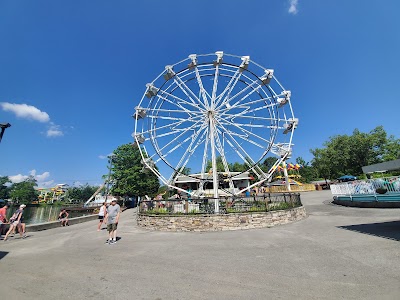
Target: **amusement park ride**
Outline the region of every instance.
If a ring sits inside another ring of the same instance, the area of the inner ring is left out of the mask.
[[[287,170],[285,161],[291,156],[293,134],[298,124],[298,119],[294,117],[291,101],[291,92],[283,87],[274,74],[274,70],[265,68],[251,60],[249,56],[234,56],[219,51],[212,54],[200,55],[192,54],[186,59],[172,65],[168,65],[152,82],[146,85],[146,89],[133,115],[135,121],[133,137],[135,146],[139,148],[142,158],[143,167],[157,175],[164,184],[179,191],[188,192],[176,184],[177,178],[183,175],[183,170],[188,169],[199,171],[200,177],[192,177],[200,182],[198,194],[193,196],[204,196],[204,185],[213,186],[213,199],[219,199],[219,175],[217,169],[217,156],[221,157],[223,165],[223,173],[227,174],[228,192],[235,196],[271,180],[279,165],[283,165],[284,176],[288,178]],[[234,179],[246,172],[251,172],[256,178],[246,187],[239,189],[234,185]],[[268,171],[264,172],[259,165],[269,152],[275,155],[276,161]],[[239,174],[230,170],[230,163],[239,161],[247,165],[247,170]],[[215,200],[215,211],[218,212],[218,200]],[[212,166],[211,171],[207,167],[209,160]],[[290,185],[287,179],[287,186],[290,191]]]
[[[67,193],[67,185],[65,184],[57,184],[56,186],[48,188],[38,188],[39,193],[38,200],[39,198],[38,203],[53,203],[57,201],[63,200],[66,197]]]

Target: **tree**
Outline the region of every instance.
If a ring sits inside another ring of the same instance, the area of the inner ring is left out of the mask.
[[[262,164],[264,167],[263,166],[263,171],[268,172],[275,163],[276,163],[277,159],[276,157],[266,157],[264,161],[263,160]]]
[[[33,176],[31,176],[27,179],[19,183],[14,183],[11,187],[10,196],[12,200],[21,203],[27,204],[37,199],[37,191],[33,188],[37,186],[36,181]]]
[[[77,187],[72,187],[68,189],[68,199],[72,200],[76,200],[80,202],[84,202],[88,200],[95,192],[98,188],[97,186],[91,186],[87,184],[86,185]]]
[[[316,170],[311,166],[309,162],[307,162],[301,157],[297,157],[296,159],[296,163],[302,166],[298,171],[301,176],[301,177],[299,180],[299,181],[304,183],[308,183],[317,179],[318,177]]]
[[[142,159],[139,149],[129,144],[120,145],[113,153],[116,155],[113,157],[112,172],[111,178],[115,181],[111,190],[113,195],[133,197],[134,196],[143,196],[147,194],[152,196],[156,194],[160,185],[159,181],[156,175],[150,171],[146,170],[143,170]]]
[[[378,163],[396,158],[400,155],[400,144],[398,139],[396,140],[393,136],[387,137],[387,133],[382,126],[379,126],[368,133],[362,133],[356,128],[351,136],[345,135],[338,135],[331,137],[328,141],[324,143],[325,148],[320,149],[319,148],[309,150],[314,156],[312,161],[312,165],[317,171],[319,177],[325,178],[337,178],[343,175],[350,174],[355,176],[362,174],[362,167],[368,165]]]
[[[0,178],[0,199],[8,199],[9,197],[10,188],[7,186],[6,185],[7,183],[11,183],[11,182],[8,177],[9,176],[3,176],[1,177]]]

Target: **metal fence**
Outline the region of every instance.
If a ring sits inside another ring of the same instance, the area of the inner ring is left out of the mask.
[[[266,194],[249,197],[228,197],[219,199],[219,213],[221,214],[245,212],[264,212],[276,210],[282,210],[302,206],[300,195],[299,193],[288,193],[276,194],[264,193]],[[138,212],[145,214],[214,214],[215,200],[212,198],[201,198],[197,199],[179,199],[157,200],[148,200],[140,202]]]
[[[392,177],[388,177],[375,179],[361,180],[335,184],[331,184],[331,191],[333,196],[346,196],[362,194],[369,194],[373,195],[378,194],[392,194],[400,192],[400,176],[396,176]]]

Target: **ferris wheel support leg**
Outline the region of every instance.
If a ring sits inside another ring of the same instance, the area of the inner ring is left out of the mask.
[[[212,155],[212,160],[213,178],[213,182],[214,202],[214,209],[215,213],[219,213],[219,209],[218,188],[218,180],[217,175],[218,173],[216,159],[215,142],[215,138],[214,134],[215,132],[215,128],[214,117],[213,117],[210,112],[209,121],[209,125],[210,131],[209,129],[210,139],[210,143]]]
[[[283,169],[285,180],[287,190],[290,192],[291,190],[288,174],[287,170],[287,166],[285,160],[283,160],[282,163]]]

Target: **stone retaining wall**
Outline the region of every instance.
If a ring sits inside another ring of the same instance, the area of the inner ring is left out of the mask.
[[[165,231],[213,231],[236,230],[271,227],[277,225],[285,224],[306,218],[306,213],[305,208],[302,206],[293,209],[272,211],[268,212],[246,213],[235,213],[215,215],[208,215],[204,214],[198,215],[155,215],[139,214],[137,220],[139,226],[147,229]]]

